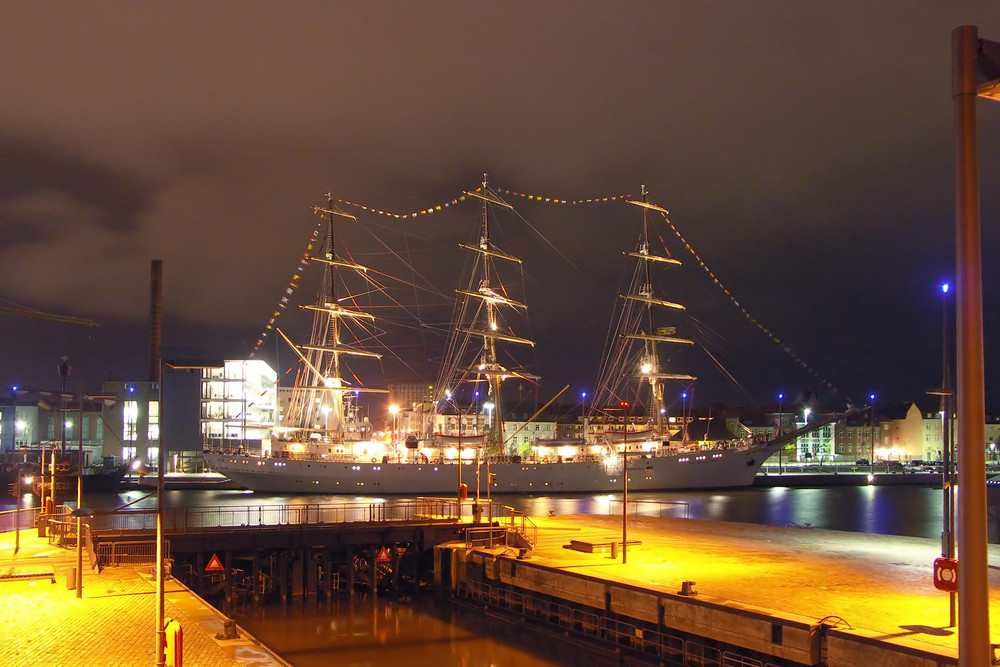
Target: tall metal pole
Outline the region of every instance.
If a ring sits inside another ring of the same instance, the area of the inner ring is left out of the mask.
[[[16,505],[15,519],[16,527],[14,556],[18,554],[19,550],[20,518],[22,493],[22,478],[23,472],[21,468],[17,469],[16,485],[15,489],[17,506]]]
[[[158,392],[160,428],[158,447],[157,500],[156,586],[157,605],[156,614],[156,667],[163,667],[165,663],[166,634],[164,625],[165,615],[164,548],[164,485],[165,451],[163,435],[163,368],[161,360],[159,367],[158,378]]]
[[[83,467],[84,463],[83,448],[84,437],[83,432],[83,395],[82,392],[79,396],[78,428],[79,438],[77,473],[76,509],[78,514],[76,523],[77,535],[77,546],[76,598],[82,598],[82,567],[83,531],[82,503]]]
[[[950,387],[947,338],[947,294],[950,286],[946,282],[942,287],[942,388],[931,392],[940,394],[940,412],[942,420],[942,485],[943,515],[941,541],[942,557],[951,559],[955,558],[954,507],[954,461],[951,433],[952,411],[950,398],[952,394]],[[949,594],[949,627],[954,627],[957,623],[957,595],[952,590]]]
[[[623,445],[622,463],[623,485],[623,503],[622,526],[622,533],[623,537],[622,546],[622,559],[623,565],[627,563],[627,513],[628,491],[628,467],[627,469],[628,453],[625,449],[626,445]]]
[[[992,661],[989,632],[986,489],[985,478],[985,396],[980,222],[976,138],[976,103],[977,91],[975,61],[979,43],[976,26],[961,26],[952,31],[953,98],[956,146],[956,229],[957,391],[956,412],[962,417],[958,422],[958,511],[959,664],[965,666],[989,665]]]
[[[164,480],[165,464],[163,390],[163,363],[160,355],[162,290],[162,261],[153,259],[151,270],[150,374],[157,384],[158,418],[159,425],[157,463],[156,581],[156,593],[157,601],[155,622],[156,658],[157,667],[165,666],[165,651],[166,637],[164,623],[165,616],[164,585]]]

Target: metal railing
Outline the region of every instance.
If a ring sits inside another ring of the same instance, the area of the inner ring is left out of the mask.
[[[18,527],[22,530],[31,529],[35,528],[38,518],[42,511],[41,508],[23,508],[19,510],[10,510],[0,512],[0,533],[11,532],[15,531]]]
[[[430,520],[454,521],[473,517],[476,510],[472,502],[445,498],[418,498],[412,501],[377,503],[187,507],[164,508],[164,530],[168,532],[188,532],[221,528],[253,528],[292,525],[330,525],[357,522],[367,523],[422,522]],[[96,510],[90,522],[93,529],[98,531],[155,530],[157,511],[153,509]],[[481,517],[505,521],[525,532],[529,523],[514,509],[493,504],[479,505]]]
[[[113,567],[125,565],[152,565],[156,563],[156,540],[146,540],[144,541],[114,542],[102,542],[97,545],[97,560],[102,567]],[[164,559],[170,559],[169,541],[164,541]]]
[[[658,517],[671,516],[682,518],[690,518],[690,503],[683,501],[649,500],[629,500],[630,515],[640,516],[654,516]],[[608,513],[610,515],[621,515],[622,511],[616,507],[623,502],[619,499],[610,499]]]

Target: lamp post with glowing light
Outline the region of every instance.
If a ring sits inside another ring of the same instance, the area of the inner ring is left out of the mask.
[[[685,390],[681,395],[682,403],[681,430],[682,428],[682,443],[686,445],[689,435],[688,424],[689,426],[688,411],[686,404],[688,394]]]
[[[875,443],[874,418],[874,402],[876,395],[872,392],[869,397],[870,402],[869,406],[870,412],[870,477],[874,478],[874,467],[875,459],[874,455]]]
[[[806,407],[803,411],[803,420],[804,418],[803,424],[806,425],[808,424],[808,420],[809,416],[811,413],[811,408]],[[811,458],[811,452],[808,457]]]
[[[953,394],[950,385],[950,373],[947,340],[948,321],[947,314],[947,296],[950,290],[949,283],[943,283],[940,287],[942,298],[942,384],[940,388],[928,390],[929,395],[940,395],[939,411],[942,421],[942,446],[941,450],[942,470],[942,516],[941,551],[942,557],[951,559],[955,558],[954,467],[954,443],[951,437],[951,411],[950,398]],[[956,626],[956,594],[952,590],[949,594],[949,627]]]
[[[781,437],[783,430],[783,402],[784,394],[779,392],[777,396],[779,404],[779,414],[777,432],[777,437]],[[784,449],[784,444],[778,449],[779,461],[779,475],[782,475],[782,453]]]
[[[399,410],[399,405],[389,405],[389,411],[392,416],[391,446],[394,456],[398,456],[397,443],[397,417]]]

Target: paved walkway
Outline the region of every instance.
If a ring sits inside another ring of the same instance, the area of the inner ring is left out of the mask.
[[[818,619],[840,617],[839,627],[859,629],[884,641],[902,643],[952,656],[957,655],[957,629],[949,626],[949,595],[933,587],[932,563],[940,554],[939,542],[927,539],[684,519],[629,517],[628,541],[641,540],[641,548],[628,550],[626,565],[606,554],[588,554],[562,548],[572,540],[621,540],[621,516],[578,515],[532,518],[538,528],[538,542],[531,561],[595,577],[631,583],[645,588],[677,593],[683,581],[694,581],[699,598],[746,605]],[[989,586],[991,638],[1000,642],[1000,570],[1000,545],[989,545]]]
[[[49,545],[47,539],[37,537],[37,530],[21,530],[19,552],[14,555],[15,537],[14,533],[0,533],[0,573],[52,568],[56,581],[46,578],[0,582],[0,663],[6,667],[17,667],[29,665],[127,667],[155,664],[155,629],[156,607],[155,578],[148,568],[105,568],[99,575],[89,569],[85,552],[82,598],[76,598],[76,591],[67,588],[67,570],[76,566],[76,552]],[[285,662],[257,644],[241,628],[239,640],[217,640],[214,634],[222,632],[225,617],[173,579],[165,583],[165,616],[179,621],[183,630],[183,663],[190,667],[246,667],[287,666]]]

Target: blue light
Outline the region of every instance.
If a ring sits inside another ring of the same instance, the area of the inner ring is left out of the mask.
[[[682,395],[682,399],[686,399],[688,396],[687,392],[683,392]]]
[[[130,393],[134,393],[135,391],[135,387],[134,385],[130,385],[127,387],[127,391]]]
[[[581,397],[582,399],[586,399],[587,395],[587,393],[588,392],[585,391],[581,392]]]
[[[777,397],[778,397],[779,400],[783,400],[784,396],[783,393],[779,393]]]
[[[948,283],[944,283],[941,285],[941,289],[942,293],[948,293],[950,286]]]
[[[18,391],[18,387],[19,386],[16,385],[12,386],[12,391]]]
[[[869,397],[872,402],[875,400],[876,395],[873,392]]]

